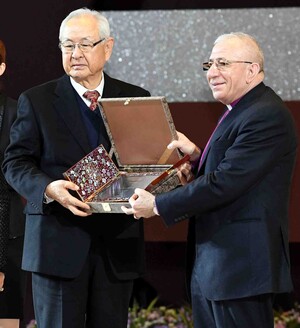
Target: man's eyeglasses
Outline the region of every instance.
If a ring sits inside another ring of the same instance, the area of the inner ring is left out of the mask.
[[[223,70],[227,68],[229,66],[234,63],[242,63],[251,64],[254,62],[246,61],[231,61],[224,58],[217,58],[213,60],[208,61],[210,62],[205,62],[202,64],[203,70],[204,71],[208,71],[212,66],[214,63],[218,70]]]
[[[71,53],[75,50],[76,44],[82,52],[89,52],[97,45],[107,39],[105,38],[103,38],[98,41],[93,43],[93,42],[87,40],[76,43],[74,43],[70,41],[61,42],[59,43],[59,47],[63,53],[67,54]]]

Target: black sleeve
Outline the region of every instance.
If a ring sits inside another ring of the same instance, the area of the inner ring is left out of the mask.
[[[6,264],[7,260],[7,248],[9,236],[9,210],[10,204],[9,195],[8,191],[7,184],[1,170],[0,171],[0,272],[4,272],[4,268]]]

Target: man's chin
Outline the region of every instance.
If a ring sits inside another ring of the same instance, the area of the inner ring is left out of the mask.
[[[80,81],[84,79],[84,74],[83,76],[82,72],[75,71],[75,72],[73,71],[68,74],[68,75],[74,79],[75,81],[79,83]]]
[[[84,73],[85,71],[86,73],[86,68],[84,67],[79,66],[77,67],[72,67],[69,72],[70,74],[70,76],[74,76],[83,75]]]
[[[222,102],[224,101],[222,101],[223,99],[223,94],[222,93],[218,91],[214,91],[213,94],[213,98],[214,96],[215,100]]]

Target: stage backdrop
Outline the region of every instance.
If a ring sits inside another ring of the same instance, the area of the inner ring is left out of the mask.
[[[216,0],[212,2],[195,0],[134,0],[130,1],[118,0],[74,0],[70,1],[52,0],[43,0],[12,1],[4,0],[1,2],[0,19],[0,37],[7,44],[8,66],[3,82],[9,95],[17,98],[23,90],[57,77],[63,74],[61,63],[61,54],[58,48],[58,33],[60,22],[70,11],[85,6],[104,11],[110,22],[115,44],[113,55],[107,67],[107,72],[117,78],[143,86],[151,91],[152,95],[162,95],[167,97],[177,129],[183,132],[201,146],[204,146],[223,107],[214,101],[205,81],[205,75],[201,69],[201,63],[207,60],[214,40],[219,34],[234,31],[241,31],[253,34],[261,42],[266,58],[266,83],[278,92],[291,110],[300,132],[300,88],[299,23],[300,15],[299,0]],[[152,220],[145,220],[146,243],[148,272],[145,278],[160,295],[165,304],[180,303],[185,300],[184,271],[185,244],[187,221],[168,229],[164,226],[159,217]],[[296,298],[300,301],[300,268],[299,264],[300,226],[300,162],[298,157],[293,183],[290,208],[291,220],[290,231],[292,274],[295,287]],[[34,316],[30,300],[31,290],[29,285],[25,313],[26,323]]]
[[[4,40],[7,46],[8,64],[4,80],[7,93],[16,99],[23,90],[57,77],[63,74],[61,63],[61,54],[58,48],[58,32],[60,23],[67,13],[80,7],[87,6],[104,11],[110,22],[112,34],[115,39],[114,52],[106,68],[107,73],[115,77],[143,86],[149,90],[153,96],[167,96],[177,129],[185,133],[201,146],[204,146],[216,122],[221,109],[220,104],[215,103],[208,88],[201,66],[202,62],[208,59],[213,42],[219,34],[234,31],[242,31],[254,35],[262,45],[265,55],[266,84],[270,86],[280,95],[290,108],[300,132],[300,80],[300,46],[297,26],[300,26],[300,15],[299,0],[289,0],[285,2],[266,0],[239,3],[234,0],[227,2],[215,2],[211,5],[192,0],[171,2],[163,0],[157,1],[137,0],[128,4],[118,0],[72,1],[46,0],[42,2],[35,0],[23,2],[6,1],[1,5],[0,18],[0,38]],[[300,206],[298,200],[300,196],[300,186],[299,182],[300,166],[298,159],[294,176],[290,210],[291,218],[290,242],[300,242]],[[158,219],[146,224],[146,233],[148,240],[185,240],[186,222],[167,230]]]

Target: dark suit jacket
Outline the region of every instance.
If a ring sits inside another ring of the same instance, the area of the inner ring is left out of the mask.
[[[24,235],[25,215],[24,217],[23,210],[24,206],[21,198],[6,182],[1,170],[0,172],[0,249],[0,271],[6,271],[6,267],[9,245],[8,239],[19,237]],[[0,110],[1,114],[0,133],[0,154],[1,164],[3,159],[5,150],[9,143],[9,135],[12,124],[16,117],[17,107],[16,101],[0,93]],[[14,261],[16,259],[9,259]]]
[[[143,243],[143,223],[123,214],[94,214],[90,217],[84,218],[76,216],[56,202],[47,205],[43,204],[43,196],[46,186],[51,182],[58,179],[63,179],[62,173],[92,150],[88,140],[88,136],[76,98],[75,92],[67,75],[59,79],[33,88],[21,94],[18,104],[18,118],[13,126],[11,133],[11,143],[7,150],[3,168],[8,182],[21,194],[27,199],[26,214],[26,225],[24,247],[23,262],[22,266],[25,270],[64,277],[75,277],[80,273],[86,259],[93,236],[102,238],[104,243],[104,250],[109,261],[109,269],[120,279],[131,279],[136,277],[144,270]],[[105,83],[102,97],[109,97],[150,96],[149,92],[141,88],[109,77],[105,74]]]
[[[7,190],[10,201],[10,207],[9,234],[10,238],[13,238],[24,235],[25,217],[23,213],[24,206],[21,197],[11,188],[7,184]],[[13,123],[16,118],[17,112],[17,102],[14,100],[0,93],[0,106],[3,106],[4,111],[3,116],[2,126],[0,132],[0,150],[1,154],[4,154],[5,150],[9,143],[10,129]],[[4,178],[1,171],[1,179]]]
[[[195,246],[197,255],[194,268],[204,295],[210,300],[221,300],[238,298],[267,293],[287,292],[292,289],[290,270],[288,242],[288,209],[290,188],[297,144],[295,129],[291,115],[281,100],[272,90],[261,83],[242,98],[220,125],[213,136],[205,159],[198,176],[193,182],[171,192],[157,196],[157,207],[166,224],[170,225],[187,218],[194,217]]]

